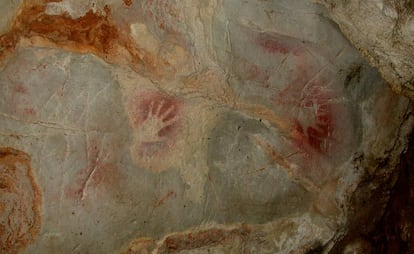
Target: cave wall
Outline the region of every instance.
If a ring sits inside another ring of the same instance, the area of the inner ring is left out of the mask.
[[[371,65],[376,67],[381,73],[384,78],[396,93],[414,99],[414,81],[412,72],[413,66],[412,60],[413,56],[414,22],[413,18],[414,4],[413,0],[373,0],[367,1],[355,0],[347,1],[317,0],[326,7],[331,17],[339,26],[341,30],[350,40],[360,52],[364,55]]]
[[[344,36],[329,14],[329,8],[302,0],[261,1],[257,0],[239,1],[201,0],[167,1],[157,0],[37,1],[4,1],[1,11],[7,13],[1,21],[0,124],[0,252],[9,253],[293,253],[327,252],[363,219],[379,220],[386,205],[401,153],[406,149],[413,122],[411,101],[393,93],[378,71],[368,63]],[[367,205],[374,198],[375,204]]]

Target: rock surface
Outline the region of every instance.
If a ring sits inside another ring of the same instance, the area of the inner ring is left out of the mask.
[[[31,244],[22,246],[24,253],[306,253],[310,251],[329,251],[360,216],[376,214],[361,203],[391,178],[413,124],[410,100],[393,94],[376,70],[369,66],[329,19],[321,6],[304,1],[218,1],[165,1],[157,0],[135,1],[38,1],[23,1],[7,32],[0,37],[2,60],[0,78],[0,147],[10,147],[31,158],[33,182],[25,185],[24,191],[32,194],[27,202],[33,202],[38,184],[42,201],[39,211],[40,230],[24,233]],[[6,247],[5,253],[15,253],[15,247]],[[1,209],[0,222],[8,215]],[[377,209],[384,209],[381,201]]]
[[[412,60],[414,56],[414,2],[411,0],[371,0],[367,1],[363,0],[337,1],[333,0],[317,0],[326,6],[332,19],[337,23],[343,32],[368,60],[374,66],[378,68],[384,78],[391,86],[395,92],[414,99],[414,76],[412,71],[414,64]]]
[[[20,151],[9,148],[0,148],[0,215],[0,249],[2,253],[16,253],[32,242],[39,232],[40,222],[40,206],[41,200],[39,188],[33,176],[29,158],[28,155]]]

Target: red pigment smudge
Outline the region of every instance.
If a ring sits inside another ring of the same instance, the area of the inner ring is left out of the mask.
[[[35,109],[30,107],[31,108],[24,108],[24,109],[23,111],[25,115],[36,115],[36,111]]]
[[[161,30],[165,31],[169,34],[174,35],[179,35],[179,32],[175,29],[174,25],[180,24],[180,20],[178,7],[176,5],[177,3],[173,1],[157,0],[148,0],[142,2],[142,8],[146,16],[152,20],[152,23],[156,24]],[[169,23],[171,25],[165,25]]]
[[[171,198],[176,197],[176,192],[174,191],[169,191],[168,193],[161,198],[160,198],[158,202],[156,203],[155,208],[162,206],[167,200]]]
[[[17,85],[14,89],[15,92],[23,94],[27,94],[28,93],[28,89],[25,87],[21,85]]]
[[[178,5],[181,1],[151,0],[141,1],[141,9],[145,18],[148,19],[148,23],[155,24],[156,33],[162,36],[162,37],[166,36],[170,39],[167,40],[176,40],[179,44],[184,45],[188,44],[184,31],[180,27],[183,21],[181,20],[184,18],[180,14],[181,11]]]
[[[31,94],[29,94],[29,92],[28,88],[22,85],[15,85],[12,80],[10,80],[12,85],[14,85],[10,99],[11,99],[11,103],[10,104],[15,115],[19,115],[24,118],[33,119],[37,114],[36,106],[34,104],[31,99]]]
[[[258,82],[263,83],[263,86],[269,86],[270,72],[268,69],[264,68],[261,67],[256,64],[251,62],[251,61],[241,58],[238,61],[237,71],[239,76],[244,80],[248,81],[250,80]]]
[[[246,37],[253,38],[249,42],[272,58],[278,59],[282,59],[287,56],[293,56],[299,62],[305,53],[303,44],[292,38],[289,38],[285,36],[278,36],[265,33],[256,33],[252,34],[246,31]],[[275,66],[260,66],[255,60],[255,59],[239,57],[236,62],[237,73],[242,79],[247,81],[251,80],[257,82],[262,84],[263,87],[268,88],[271,86],[270,81],[270,77],[274,74]]]
[[[268,34],[260,33],[256,38],[256,44],[261,47],[264,51],[273,54],[288,54],[293,53],[294,55],[298,54],[299,50],[297,45],[292,46],[284,39],[275,37]]]
[[[87,162],[88,163],[86,167],[79,170],[75,177],[75,179],[66,189],[66,196],[75,200],[83,200],[91,190],[96,190],[108,192],[113,191],[112,188],[119,186],[122,179],[122,176],[118,167],[114,162],[104,161],[105,159],[101,149],[101,145],[98,141],[94,140],[89,142],[87,140],[85,147]],[[112,150],[107,152],[113,152]]]
[[[248,70],[248,78],[251,79],[257,79],[261,76],[262,72],[258,66],[254,64],[252,64]]]
[[[165,30],[165,26],[164,23],[161,22],[159,25],[159,27],[161,30]]]

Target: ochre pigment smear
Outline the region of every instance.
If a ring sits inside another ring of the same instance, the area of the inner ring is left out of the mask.
[[[10,148],[0,148],[0,253],[5,253],[10,254],[17,253],[24,248],[36,238],[39,233],[40,225],[40,213],[41,199],[40,192],[31,171],[30,158],[26,153]]]

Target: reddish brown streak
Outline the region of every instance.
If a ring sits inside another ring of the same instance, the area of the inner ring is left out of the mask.
[[[25,87],[21,85],[16,85],[14,89],[17,93],[26,94],[28,93],[28,89]]]
[[[155,206],[155,208],[162,206],[168,199],[176,196],[176,193],[173,191],[169,191],[168,193],[159,200]]]
[[[132,4],[132,0],[124,0],[124,4],[127,6],[131,6]]]
[[[267,52],[274,54],[287,54],[292,53],[296,56],[299,52],[298,47],[296,46],[291,46],[286,42],[285,42],[281,39],[279,39],[267,34],[260,34],[256,39],[256,43]]]
[[[86,149],[88,161],[88,165],[77,173],[75,180],[72,182],[70,184],[66,191],[67,196],[76,200],[82,200],[84,197],[84,192],[89,188],[98,189],[96,188],[102,187],[108,189],[119,183],[121,179],[121,175],[117,166],[113,163],[101,162],[102,159],[100,154],[99,143],[95,141],[91,141],[90,145],[86,145]]]
[[[25,115],[36,115],[36,110],[33,108],[24,108],[23,112],[24,112]]]

